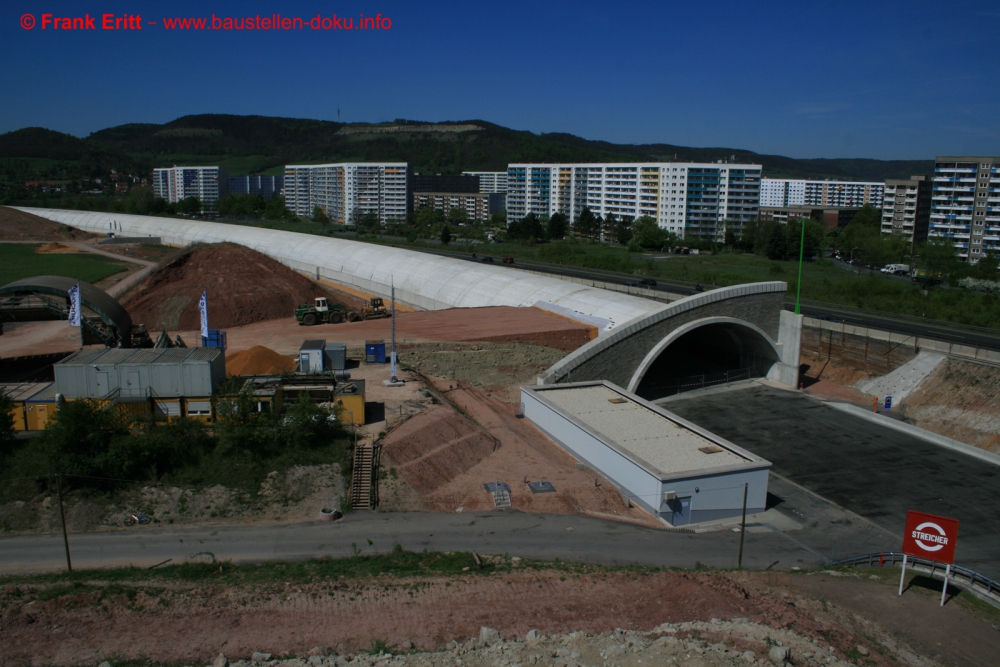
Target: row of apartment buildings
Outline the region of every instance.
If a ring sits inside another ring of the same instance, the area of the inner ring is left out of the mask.
[[[558,211],[575,221],[585,207],[600,216],[651,217],[662,227],[682,237],[718,238],[727,226],[737,232],[753,218],[784,220],[812,216],[832,225],[846,225],[858,209],[867,204],[882,209],[882,233],[902,235],[915,244],[934,238],[951,240],[962,258],[974,263],[989,250],[1000,251],[1000,157],[937,157],[933,175],[873,182],[764,178],[761,165],[726,163],[510,163],[506,172],[463,172],[462,176],[415,176],[407,163],[345,163],[286,166],[284,177],[228,177],[222,167],[174,167],[154,170],[153,184],[156,195],[175,202],[193,195],[209,207],[228,191],[271,196],[284,192],[286,207],[300,217],[309,217],[318,205],[335,223],[352,224],[373,212],[382,223],[404,220],[411,211],[427,205],[447,212],[454,207],[464,207],[470,220],[482,220],[505,208],[509,219],[519,219],[531,213],[547,217]]]
[[[551,215],[559,210],[575,221],[585,207],[603,217],[613,214],[618,217],[653,217],[660,226],[681,236],[715,236],[719,231],[719,222],[725,220],[738,227],[758,216],[762,165],[721,163],[590,163],[586,164],[511,164],[508,168],[506,207],[509,220],[529,215]]]
[[[174,203],[193,197],[197,198],[205,209],[214,209],[218,200],[229,194],[261,195],[266,200],[281,194],[284,187],[284,176],[228,176],[225,168],[218,166],[175,166],[154,169],[152,181],[154,196],[162,198],[169,202]]]

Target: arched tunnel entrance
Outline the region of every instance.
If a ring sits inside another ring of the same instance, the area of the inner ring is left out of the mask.
[[[654,400],[686,391],[757,377],[766,376],[772,365],[779,360],[778,353],[769,339],[756,327],[726,318],[726,320],[692,324],[671,334],[652,350],[630,383],[634,392],[647,400]]]

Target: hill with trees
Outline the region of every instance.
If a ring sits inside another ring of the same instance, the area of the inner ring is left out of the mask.
[[[31,158],[83,162],[124,171],[149,172],[153,167],[182,162],[190,164],[223,164],[232,174],[279,173],[284,164],[335,161],[408,161],[417,172],[451,174],[467,170],[504,170],[510,162],[595,162],[676,161],[714,162],[720,160],[763,164],[765,175],[778,177],[825,178],[880,181],[889,178],[903,178],[931,171],[933,160],[880,160],[853,158],[798,159],[728,147],[693,148],[671,144],[620,144],[591,140],[564,133],[537,133],[515,130],[480,120],[433,123],[400,119],[390,123],[371,124],[241,115],[208,114],[186,116],[164,124],[127,124],[100,130],[83,139],[41,128],[28,128],[0,135],[0,157],[6,164],[39,169]],[[20,168],[10,177],[45,178],[44,174],[23,173]]]

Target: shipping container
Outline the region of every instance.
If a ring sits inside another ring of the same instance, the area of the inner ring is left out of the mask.
[[[344,343],[328,343],[325,348],[325,370],[346,370],[346,357],[347,345]]]
[[[318,373],[324,371],[324,360],[326,344],[326,340],[315,339],[313,340],[305,340],[301,346],[299,352],[299,371],[306,373]]]

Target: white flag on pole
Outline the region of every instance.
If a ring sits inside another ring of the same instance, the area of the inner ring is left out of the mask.
[[[199,305],[201,328],[201,334],[203,338],[207,338],[209,334],[208,331],[208,322],[207,299],[207,292],[206,290],[200,298]]]
[[[76,327],[81,327],[81,321],[80,285],[78,283],[68,290],[69,302],[70,300],[68,319],[70,325]]]

